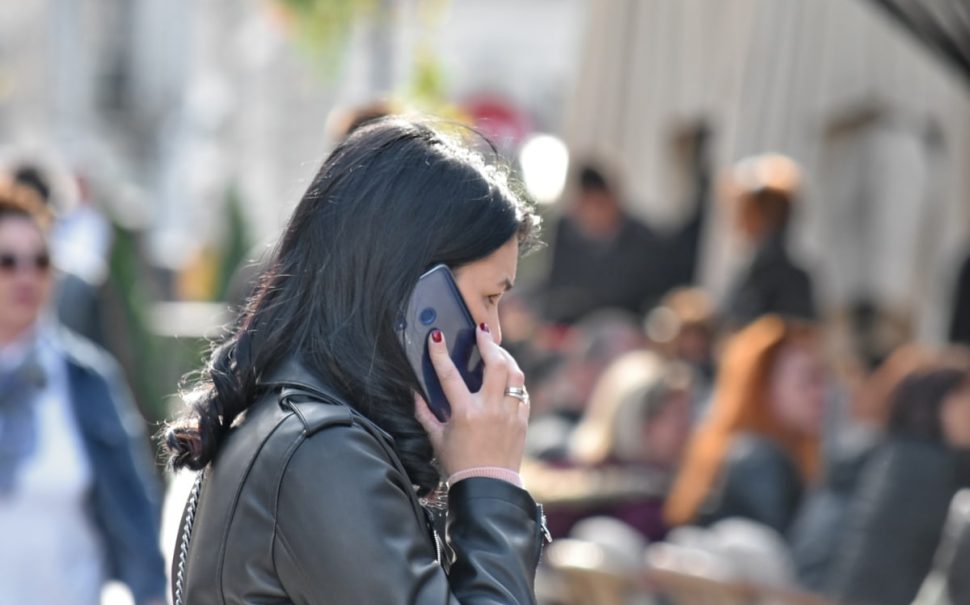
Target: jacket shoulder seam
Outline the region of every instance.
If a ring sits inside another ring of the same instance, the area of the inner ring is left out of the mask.
[[[277,536],[284,541],[285,532],[280,531],[278,508],[285,474],[298,449],[313,437],[326,431],[320,431],[309,434],[301,434],[300,438],[295,440],[286,454],[283,462],[280,466],[279,473],[276,479],[276,489],[273,505],[273,525],[271,555],[272,563],[279,579],[276,545]],[[351,424],[334,423],[326,425],[324,429],[341,428],[364,435],[371,442],[375,452],[380,454],[381,459],[397,474],[402,474],[403,483],[401,487],[408,494],[413,494],[410,489],[406,473],[403,468],[399,468],[391,457],[391,453],[387,450],[388,444],[381,443],[380,437],[367,429],[355,415]],[[301,568],[300,573],[306,575],[306,571]]]
[[[283,479],[292,458],[301,445],[306,441],[309,436],[304,432],[291,444],[283,458],[282,464],[280,464],[277,476],[275,479],[276,488],[274,493],[272,506],[273,514],[273,526],[270,541],[270,559],[275,573],[278,579],[280,576],[277,563],[276,546],[278,533],[282,539],[282,535],[279,531],[279,520],[278,510]],[[328,428],[335,425],[328,425]],[[302,569],[300,573],[305,573]]]
[[[243,490],[259,455],[263,452],[267,444],[286,422],[295,416],[291,411],[282,417],[261,441],[257,450],[249,461],[240,481],[236,487],[229,513],[229,521],[224,528],[219,550],[218,574],[219,580],[219,600],[226,605],[225,577],[226,551],[235,516]]]

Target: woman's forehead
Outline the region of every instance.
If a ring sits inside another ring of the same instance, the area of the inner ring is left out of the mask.
[[[33,220],[25,216],[14,215],[0,218],[0,246],[30,246],[34,248],[46,246],[46,241],[42,230]]]

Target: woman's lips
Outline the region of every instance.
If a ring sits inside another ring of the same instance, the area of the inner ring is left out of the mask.
[[[40,294],[35,288],[18,288],[12,293],[11,302],[18,306],[34,306],[39,304]]]

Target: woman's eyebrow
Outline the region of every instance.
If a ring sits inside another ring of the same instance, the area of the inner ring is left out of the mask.
[[[506,292],[510,290],[515,286],[509,278],[505,278],[498,283],[499,287],[503,287]]]

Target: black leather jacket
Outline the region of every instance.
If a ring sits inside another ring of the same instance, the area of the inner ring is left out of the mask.
[[[470,478],[453,485],[448,495],[447,548],[441,546],[386,433],[336,398],[325,385],[296,361],[290,360],[265,383],[267,391],[223,444],[215,461],[206,469],[186,562],[183,603],[190,605],[290,603],[307,604],[514,604],[535,602],[533,582],[542,547],[544,525],[541,510],[527,492],[499,479]],[[177,575],[180,554],[176,551],[172,581]]]

